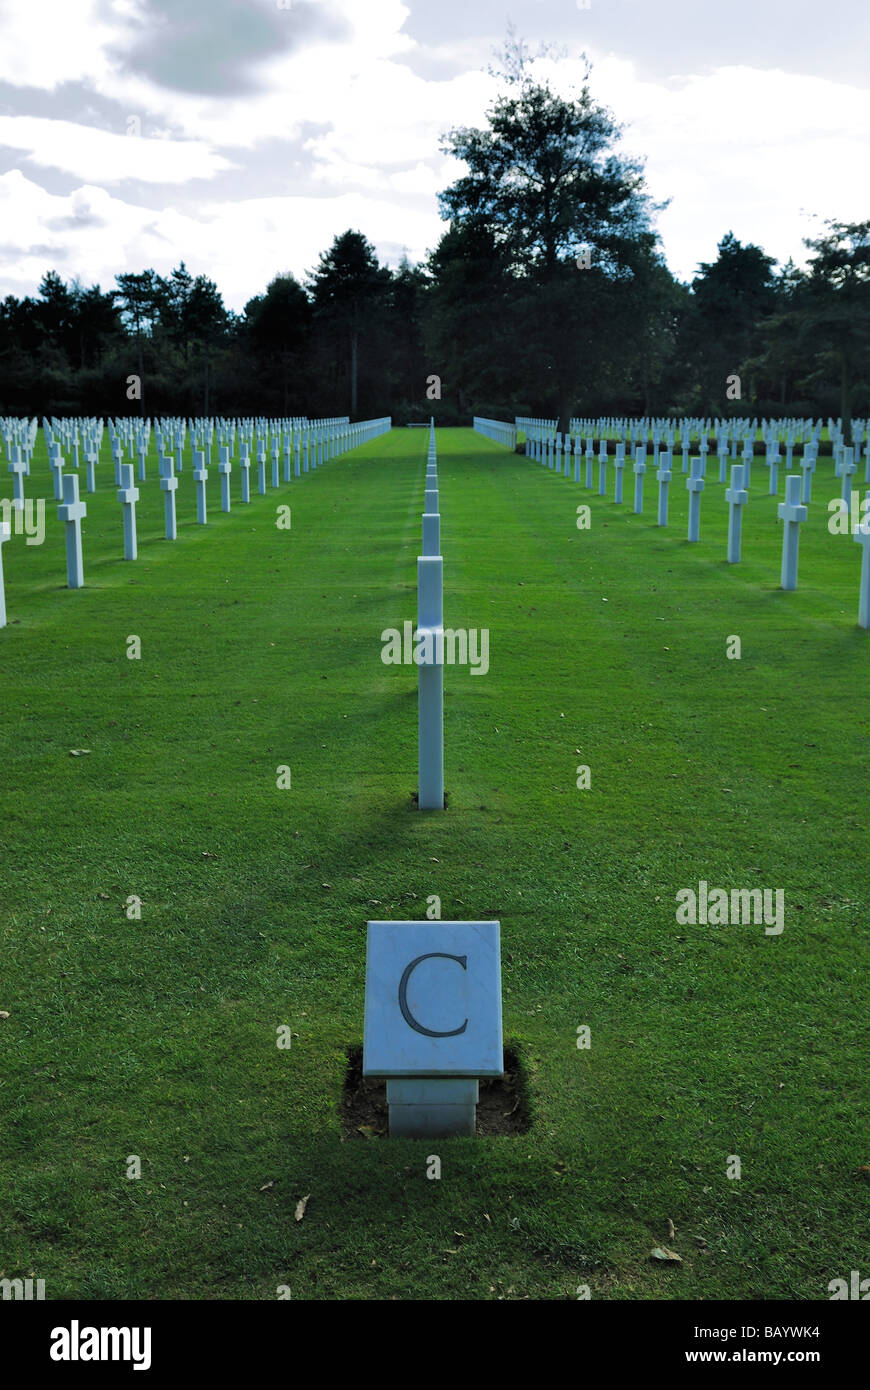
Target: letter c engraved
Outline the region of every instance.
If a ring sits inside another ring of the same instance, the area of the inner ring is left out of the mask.
[[[407,1002],[407,989],[412,972],[424,960],[437,957],[456,961],[466,970],[467,955],[459,956],[438,952],[432,952],[418,956],[406,967],[401,978],[398,994],[399,1005],[403,1017],[410,1027],[423,1035],[434,1038],[460,1035],[466,1031],[468,1019],[457,1029],[441,1032],[430,1030],[419,1023],[410,1012]]]

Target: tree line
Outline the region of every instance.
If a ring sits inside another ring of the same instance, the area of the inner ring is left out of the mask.
[[[835,415],[870,414],[870,223],[825,222],[825,233],[807,241],[807,268],[777,264],[762,248],[724,234],[715,261],[702,264],[690,284],[670,273],[651,225],[654,211],[640,164],[620,155],[620,126],[594,99],[587,79],[569,99],[534,78],[522,43],[505,48],[502,89],[481,128],[455,128],[443,137],[442,150],[463,161],[468,171],[438,196],[447,230],[424,262],[388,268],[360,231],[340,233],[303,282],[281,273],[238,314],[227,309],[215,281],[179,266],[166,278],[151,269],[121,274],[108,292],[47,272],[33,297],[7,296],[0,305],[0,414],[334,414],[467,424],[469,416],[550,415],[566,427],[569,415]]]

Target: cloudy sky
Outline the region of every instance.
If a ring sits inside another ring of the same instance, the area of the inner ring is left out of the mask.
[[[779,259],[803,259],[802,237],[818,233],[825,217],[859,221],[870,216],[870,3],[866,0],[548,0],[219,0],[0,0],[0,295],[33,293],[47,269],[110,289],[116,273],[152,266],[166,275],[182,258],[192,272],[210,275],[235,311],[283,270],[303,278],[335,235],[352,226],[372,240],[383,262],[423,258],[442,232],[435,196],[461,169],[439,152],[441,132],[455,124],[480,124],[497,86],[486,71],[511,22],[528,44],[555,43],[567,56],[541,62],[539,70],[567,95],[581,72],[584,51],[592,64],[592,91],[624,126],[623,151],[645,158],[648,186],[656,201],[671,200],[657,222],[668,264],[687,280],[729,229]]]

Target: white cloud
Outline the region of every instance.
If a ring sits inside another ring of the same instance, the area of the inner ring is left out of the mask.
[[[229,307],[238,310],[276,274],[288,269],[301,280],[340,231],[358,229],[378,246],[407,245],[412,259],[420,259],[437,237],[441,225],[435,215],[361,193],[347,193],[334,197],[284,197],[208,203],[192,214],[168,207],[156,212],[131,205],[98,188],[83,186],[66,197],[50,194],[16,170],[0,177],[0,218],[5,229],[4,259],[7,287],[31,283],[35,289],[47,269],[57,268],[67,279],[77,274],[83,281],[111,287],[115,274],[151,266],[165,275],[183,258],[192,274],[206,274],[216,281]],[[61,246],[68,254],[60,264],[50,249],[36,253],[32,248]],[[99,217],[99,225],[86,223],[87,216]]]
[[[119,134],[68,121],[28,116],[0,116],[0,145],[14,149],[39,166],[56,169],[85,180],[110,184],[129,179],[165,184],[184,183],[196,179],[208,179],[218,172],[236,167],[201,141],[146,138],[135,134]]]
[[[483,39],[451,40],[448,22],[436,47],[420,51],[402,29],[409,8],[399,0],[329,0],[350,26],[348,36],[270,58],[259,67],[260,89],[246,96],[215,97],[167,91],[114,65],[106,54],[123,40],[138,0],[6,0],[0,79],[50,90],[63,82],[83,84],[121,112],[142,117],[143,138],[114,133],[51,116],[47,99],[45,116],[0,116],[0,140],[36,164],[71,175],[81,186],[66,198],[48,194],[32,180],[9,174],[0,182],[5,242],[18,249],[5,267],[5,287],[37,282],[50,262],[32,247],[59,247],[70,253],[56,267],[108,285],[116,272],[152,265],[165,273],[183,257],[193,270],[214,276],[232,307],[239,307],[282,267],[303,274],[340,231],[352,225],[385,249],[406,245],[412,258],[421,257],[443,232],[435,197],[460,171],[439,149],[442,133],[452,125],[480,124],[497,87],[480,68]],[[648,184],[656,201],[672,200],[658,220],[670,266],[690,278],[699,260],[711,260],[725,231],[760,244],[777,259],[803,259],[802,237],[816,231],[806,212],[857,220],[868,214],[863,187],[870,148],[870,112],[864,91],[830,80],[744,66],[724,67],[704,77],[689,73],[662,81],[643,80],[625,57],[592,51],[592,91],[625,125],[625,153],[645,155]],[[166,191],[156,212],[117,197],[117,184],[130,177]],[[244,162],[246,195],[262,176],[263,197],[215,194],[208,181]],[[428,72],[461,50],[469,68],[442,81],[420,76],[407,63],[418,51]],[[563,91],[582,79],[582,63],[542,61],[539,68]],[[264,169],[261,150],[276,150],[274,167]],[[289,142],[286,170],[279,166],[281,141]],[[184,212],[171,207],[183,195]]]

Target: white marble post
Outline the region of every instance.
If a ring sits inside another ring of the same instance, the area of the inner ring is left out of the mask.
[[[241,472],[241,500],[244,505],[250,502],[250,459],[248,451],[248,446],[246,442],[242,442],[240,449],[240,457],[239,464]]]
[[[86,504],[79,500],[79,480],[77,474],[67,474],[62,477],[63,495],[63,503],[58,506],[58,518],[65,523],[66,558],[67,568],[67,584],[70,589],[77,589],[83,587],[83,563],[81,529],[81,520],[87,516]]]
[[[687,539],[691,542],[699,541],[700,518],[700,497],[705,485],[704,479],[702,475],[703,461],[701,457],[696,457],[691,459],[691,474],[687,481],[686,485],[689,492],[689,510]]]
[[[419,664],[418,693],[418,806],[420,810],[442,810],[444,806],[443,742],[443,562],[440,556],[418,556],[418,636],[431,634],[431,661]]]
[[[841,471],[842,485],[841,497],[849,506],[851,489],[851,477],[856,471],[856,466],[854,460],[854,451],[852,447],[844,447],[842,455]]]
[[[200,450],[194,450],[192,454],[193,476],[196,489],[197,523],[203,525],[207,524],[207,505],[206,486],[208,478],[208,471],[205,465],[204,453]]]
[[[120,469],[121,477],[121,486],[117,493],[118,501],[122,504],[123,510],[124,559],[128,561],[136,560],[137,556],[136,504],[140,496],[138,488],[134,486],[133,464],[123,464]]]
[[[440,513],[424,513],[422,517],[422,550],[423,556],[440,556]]]
[[[779,456],[778,445],[775,445],[768,459],[769,469],[769,496],[778,496],[778,472]]]
[[[172,455],[167,455],[162,459],[161,468],[160,486],[164,493],[165,531],[166,540],[177,540],[176,502],[175,495],[178,485],[178,480],[174,470],[174,461]]]
[[[808,504],[812,501],[812,476],[815,470],[815,457],[809,446],[805,446],[800,462],[802,478],[801,503]]]
[[[7,625],[7,615],[5,595],[5,582],[3,564],[2,547],[11,538],[11,527],[8,523],[0,522],[0,629]]]
[[[642,514],[643,504],[643,481],[646,470],[646,446],[638,446],[635,451],[635,460],[633,468],[635,476],[634,503],[633,510],[635,514]]]
[[[660,455],[660,465],[656,472],[656,476],[659,484],[658,501],[658,512],[657,525],[662,526],[668,525],[669,485],[672,477],[671,466],[671,454],[669,449]]]
[[[266,491],[266,452],[265,445],[261,442],[258,447],[257,455],[258,475],[258,491],[259,495],[265,495]]]
[[[227,445],[219,445],[218,452],[218,468],[221,484],[221,508],[224,513],[229,513],[231,509],[230,482],[231,464],[229,456],[229,449]]]
[[[10,453],[10,462],[7,470],[13,474],[13,508],[17,510],[24,510],[24,501],[23,478],[27,470],[27,463],[21,456],[21,449],[17,446],[12,446]]]
[[[784,521],[781,573],[781,587],[788,591],[797,590],[799,535],[799,524],[806,520],[808,513],[807,507],[800,502],[801,479],[799,475],[788,475],[786,479],[786,501],[777,507],[779,517]]]
[[[60,502],[63,496],[62,485],[62,479],[63,459],[60,444],[54,440],[50,446],[50,456],[49,461],[53,476],[54,500]]]
[[[734,464],[731,469],[731,485],[724,495],[729,505],[729,517],[727,559],[730,564],[740,562],[742,538],[742,508],[748,500],[748,493],[742,486],[745,466]]]
[[[615,475],[614,502],[621,505],[623,499],[623,473],[625,460],[624,457],[624,450],[620,452],[621,446],[618,445],[614,463]]]
[[[863,518],[853,532],[853,540],[863,546],[859,594],[859,611],[858,624],[864,629],[870,629],[870,509],[867,509]],[[865,500],[870,501],[870,492],[867,492]]]

